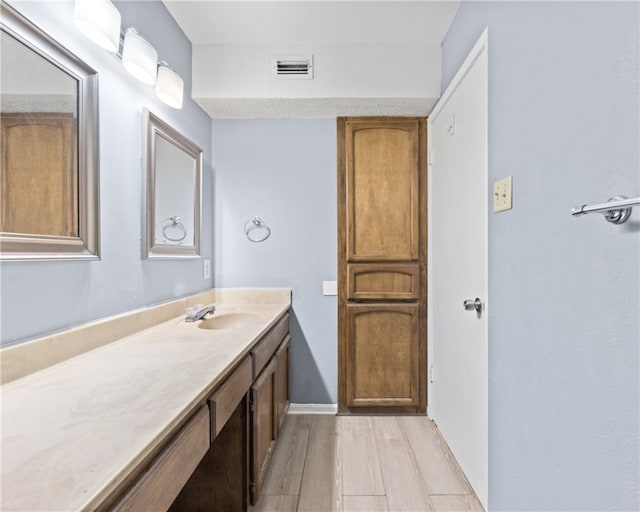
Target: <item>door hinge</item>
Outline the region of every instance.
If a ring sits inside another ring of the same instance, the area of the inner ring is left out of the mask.
[[[428,163],[429,165],[433,165],[434,161],[434,157],[433,150],[429,149],[428,152]]]
[[[434,367],[432,364],[429,369],[429,379],[430,383],[434,383]]]
[[[249,401],[249,407],[251,412],[254,412],[255,410],[255,402],[253,401]]]

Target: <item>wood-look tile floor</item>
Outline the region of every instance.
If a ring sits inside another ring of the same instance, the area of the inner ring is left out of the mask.
[[[272,457],[259,502],[252,512],[441,512],[481,512],[483,508],[468,485],[464,476],[433,422],[423,416],[358,416],[288,415]]]

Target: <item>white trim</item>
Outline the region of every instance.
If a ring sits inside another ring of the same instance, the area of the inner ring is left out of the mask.
[[[307,414],[330,415],[336,415],[338,410],[337,404],[299,404],[291,403],[288,410],[288,414],[296,415],[297,414]]]
[[[430,156],[427,168],[427,271],[427,370],[427,408],[426,413],[429,418],[433,420],[434,416],[434,408],[432,387],[433,365],[433,277],[431,271],[433,267],[432,236],[433,229],[432,222],[431,206],[433,202],[432,187],[432,175],[431,168],[433,161],[431,157],[432,145],[432,121],[429,116],[427,119],[427,146]]]

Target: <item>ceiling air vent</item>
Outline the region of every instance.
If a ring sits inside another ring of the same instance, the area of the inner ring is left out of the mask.
[[[280,79],[313,79],[313,55],[305,55],[301,56],[272,56],[272,77]]]

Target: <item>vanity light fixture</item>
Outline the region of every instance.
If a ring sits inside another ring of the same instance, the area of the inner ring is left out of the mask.
[[[78,29],[88,38],[99,46],[113,53],[117,53],[119,49],[121,22],[121,16],[118,10],[110,0],[76,0],[74,8],[73,20]]]
[[[99,46],[113,53],[120,58],[123,65],[131,75],[146,84],[155,86],[155,91],[158,98],[172,108],[181,109],[183,105],[183,98],[184,82],[181,76],[164,61],[158,62],[158,54],[154,47],[132,27],[127,29],[123,36],[121,32],[121,17],[120,13],[111,0],[75,0],[74,13],[73,19],[77,27],[86,37]],[[119,52],[122,40],[122,53]]]
[[[133,28],[128,28],[125,34],[122,55],[122,63],[129,73],[142,82],[151,85],[156,83],[158,59],[157,53],[154,47]]]
[[[183,104],[183,93],[184,83],[180,75],[170,68],[166,62],[162,61],[158,64],[157,77],[155,92],[159,99],[169,106],[177,109],[181,109]]]

